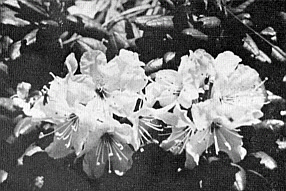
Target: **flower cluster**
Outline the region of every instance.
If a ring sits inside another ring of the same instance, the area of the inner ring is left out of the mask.
[[[34,103],[32,109],[25,109],[25,113],[35,120],[45,121],[53,124],[53,130],[49,133],[41,133],[40,138],[53,134],[55,139],[45,150],[52,158],[59,158],[64,157],[71,153],[75,153],[77,157],[84,156],[83,165],[84,171],[91,177],[100,177],[108,164],[108,170],[122,176],[132,166],[132,154],[147,143],[159,143],[151,135],[150,130],[163,131],[166,125],[172,128],[172,134],[159,145],[163,148],[176,154],[186,151],[186,167],[192,168],[197,164],[202,153],[214,144],[216,152],[222,151],[227,153],[234,162],[238,162],[246,155],[246,151],[242,146],[242,136],[238,134],[238,127],[257,123],[263,114],[260,110],[265,101],[265,92],[263,84],[255,70],[239,63],[241,59],[229,51],[219,54],[216,59],[203,50],[190,51],[189,55],[183,56],[177,71],[166,69],[157,72],[154,79],[147,77],[143,68],[144,63],[139,60],[138,54],[125,50],[121,50],[118,56],[107,62],[105,55],[100,51],[96,50],[83,53],[79,64],[72,53],[68,56],[65,63],[68,69],[68,74],[63,78],[54,76],[54,80],[50,83],[49,87],[44,87],[45,94]]]

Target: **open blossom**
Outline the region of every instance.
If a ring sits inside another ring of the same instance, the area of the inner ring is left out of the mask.
[[[105,166],[108,164],[110,173],[113,170],[116,174],[121,175],[127,171],[132,165],[132,155],[137,145],[134,138],[136,128],[132,127],[128,124],[122,124],[113,118],[114,114],[120,117],[130,116],[133,112],[138,99],[142,97],[142,89],[146,86],[147,80],[144,71],[141,67],[142,63],[138,59],[138,55],[128,51],[121,51],[120,55],[107,63],[104,53],[98,51],[93,52],[87,52],[82,56],[80,64],[81,74],[75,74],[78,69],[78,64],[73,53],[68,56],[65,63],[69,71],[65,78],[54,76],[54,80],[50,84],[49,88],[45,87],[46,95],[41,97],[26,114],[32,116],[34,120],[44,121],[52,123],[53,130],[47,134],[41,133],[40,139],[54,133],[54,140],[45,150],[51,157],[56,158],[64,157],[71,153],[75,153],[79,157],[84,155],[84,171],[91,177],[99,177],[104,171]]]
[[[172,106],[166,107],[159,109],[154,109],[149,107],[145,104],[143,104],[143,107],[139,109],[139,110],[135,112],[127,118],[132,124],[132,128],[134,129],[134,134],[132,138],[134,139],[134,145],[135,150],[139,150],[138,149],[146,144],[151,143],[158,143],[158,141],[154,139],[153,138],[149,131],[152,130],[162,132],[163,130],[162,122],[166,124],[175,123],[173,122],[177,120],[177,116],[173,115],[167,111],[172,108]],[[159,122],[160,119],[161,122]]]
[[[213,66],[215,73],[209,87],[207,94],[203,101],[192,105],[191,112],[192,120],[186,117],[186,111],[179,111],[178,106],[174,112],[176,112],[180,122],[173,127],[171,136],[161,144],[162,147],[177,154],[181,153],[183,149],[186,149],[187,160],[186,161],[186,166],[192,168],[197,164],[202,153],[206,151],[210,146],[214,144],[216,152],[222,151],[227,153],[234,162],[238,162],[246,156],[246,151],[242,146],[242,136],[238,134],[237,128],[246,125],[251,125],[259,122],[259,118],[264,114],[260,110],[265,102],[265,90],[262,82],[259,77],[258,73],[253,69],[247,66],[238,63],[242,60],[231,52],[227,51],[222,53],[212,62],[210,62]]]
[[[203,50],[199,49],[194,52],[190,51],[190,55],[182,56],[180,66],[178,67],[178,71],[168,69],[166,70],[161,70],[156,73],[155,82],[149,84],[146,88],[146,96],[150,106],[153,106],[156,101],[159,101],[160,105],[164,107],[165,106],[170,104],[174,105],[178,103],[185,108],[191,107],[193,101],[199,99],[199,93],[203,93],[206,84],[206,80],[210,80],[213,75],[214,71],[211,63],[215,60],[211,56]]]
[[[122,176],[125,172],[131,168],[132,164],[132,156],[134,151],[128,144],[134,145],[132,141],[133,130],[130,125],[126,124],[121,124],[117,121],[112,118],[106,118],[106,120],[98,123],[93,132],[90,133],[86,143],[84,147],[87,151],[85,153],[83,164],[83,169],[89,177],[96,178],[100,177],[104,172],[106,164],[108,167],[108,172],[110,173],[113,171],[118,175]]]
[[[96,50],[84,53],[81,59],[80,66],[80,70],[82,74],[88,75],[92,77],[95,86],[94,87],[99,97],[106,101],[111,108],[115,114],[125,117],[134,111],[137,100],[142,97],[142,90],[146,85],[148,81],[143,68],[144,62],[139,61],[138,54],[130,51],[125,50],[121,50],[118,56],[107,62],[106,58],[103,52]]]
[[[69,72],[65,78],[62,78],[54,76],[54,80],[50,83],[50,87],[46,89],[47,95],[40,98],[29,111],[26,111],[26,115],[32,116],[33,120],[46,121],[54,124],[54,130],[47,134],[40,133],[40,138],[47,136],[54,133],[54,141],[46,150],[51,157],[58,158],[63,157],[72,152],[79,153],[86,137],[88,136],[89,129],[94,125],[93,121],[86,114],[88,110],[90,101],[95,99],[96,93],[91,89],[92,83],[92,79],[86,75],[74,75],[77,68],[74,61],[75,60],[74,55],[67,56],[66,62]]]

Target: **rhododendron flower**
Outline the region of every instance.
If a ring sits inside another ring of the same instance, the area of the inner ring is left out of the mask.
[[[170,136],[159,145],[164,149],[173,153],[174,154],[181,154],[185,148],[187,141],[188,143],[189,138],[192,133],[196,128],[195,124],[191,121],[187,115],[187,111],[185,110],[179,109],[181,108],[177,105],[174,109],[173,111],[173,115],[177,117],[173,122],[168,123],[170,124],[172,128],[172,132]]]
[[[134,133],[133,137],[135,145],[135,150],[139,150],[138,149],[146,144],[151,143],[158,143],[158,141],[154,139],[153,138],[149,132],[149,130],[153,130],[162,132],[163,128],[162,124],[168,124],[176,122],[178,117],[173,114],[168,112],[168,110],[172,108],[170,106],[159,109],[154,109],[149,107],[145,104],[143,104],[143,107],[139,109],[139,110],[135,112],[127,118],[133,125],[132,128],[134,128]]]
[[[107,117],[103,111],[106,106],[101,104],[101,107],[94,107],[99,105],[98,103],[99,99],[93,99],[84,106],[80,104],[72,110],[70,115],[62,120],[63,122],[58,123],[54,126],[54,130],[47,134],[40,133],[40,138],[48,135],[54,133],[54,141],[46,148],[46,152],[53,158],[58,158],[65,157],[68,153],[74,152],[78,157],[89,151],[87,147],[84,146],[87,141],[90,134],[96,132],[98,128]]]
[[[263,114],[260,110],[265,102],[265,90],[257,72],[249,67],[237,64],[242,60],[231,52],[227,51],[218,55],[214,62],[208,62],[213,65],[216,73],[214,74],[208,90],[208,96],[201,102],[193,104],[191,110],[192,121],[186,115],[186,111],[178,111],[179,106],[175,108],[174,113],[176,112],[179,117],[180,125],[178,124],[173,127],[171,136],[161,144],[162,147],[177,154],[181,153],[183,149],[186,149],[187,158],[186,163],[187,167],[192,168],[198,163],[200,155],[205,151],[214,143],[216,152],[223,151],[227,153],[233,162],[237,162],[244,158],[246,151],[242,146],[242,137],[237,132],[237,128],[246,125],[252,125],[259,122]],[[224,66],[225,70],[219,67]],[[228,63],[233,61],[235,63]]]
[[[193,100],[198,98],[198,93],[196,88],[192,82],[194,81],[186,75],[184,75],[184,71],[179,69],[179,71],[171,70],[170,69],[166,70],[161,70],[156,73],[155,82],[149,84],[146,88],[146,95],[148,103],[152,108],[156,101],[159,101],[160,105],[164,107],[168,105],[175,105],[178,101],[183,107],[188,108],[191,106]]]
[[[248,116],[245,112],[238,109],[239,108],[234,108],[227,113],[223,113],[218,109],[221,107],[210,100],[205,101],[194,105],[192,111],[193,120],[196,127],[196,130],[192,132],[186,145],[186,152],[187,156],[186,165],[188,168],[192,168],[198,164],[200,155],[205,151],[213,144],[215,145],[216,155],[220,151],[226,152],[232,160],[234,162],[238,162],[243,159],[246,154],[246,150],[242,146],[242,136],[238,134],[238,130],[236,128],[246,124],[250,125],[257,122],[257,118]],[[228,117],[228,113],[237,113],[237,118],[235,119]]]
[[[160,105],[164,107],[165,106],[171,104],[175,105],[177,102],[185,108],[189,108],[195,100],[199,99],[199,93],[204,93],[207,84],[205,80],[211,80],[214,75],[214,70],[212,65],[215,60],[207,53],[203,50],[199,49],[194,52],[190,51],[190,55],[182,56],[180,66],[178,67],[178,71],[172,70],[161,70],[156,73],[155,82],[149,84],[146,88],[146,96],[150,106],[153,106],[156,101],[159,101]]]
[[[101,176],[104,172],[106,164],[108,166],[108,172],[111,174],[112,170],[118,175],[122,176],[127,170],[131,168],[132,164],[132,156],[134,151],[128,144],[134,145],[132,139],[133,130],[130,125],[126,124],[121,124],[117,121],[112,118],[108,118],[100,123],[96,127],[94,131],[90,133],[86,143],[84,146],[88,152],[83,152],[87,154],[85,154],[83,164],[83,168],[89,177],[93,178],[97,178]]]
[[[64,79],[53,75],[54,80],[50,82],[50,88],[44,87],[44,91],[46,92],[46,96],[42,96],[35,104],[31,110],[25,112],[26,115],[34,117],[35,119],[39,118],[39,120],[50,119],[56,123],[60,121],[57,120],[65,119],[69,118],[70,114],[75,112],[73,110],[80,105],[84,106],[91,100],[96,96],[96,92],[91,88],[94,86],[91,77],[87,75],[73,75],[77,69],[77,63],[73,53],[67,57],[65,64],[67,65],[69,72]]]
[[[95,51],[91,51],[84,53],[81,59],[80,66],[81,73],[87,75],[91,76],[95,85],[94,88],[100,97],[108,103],[115,113],[121,116],[126,116],[134,110],[137,100],[142,97],[142,89],[146,86],[147,82],[147,77],[143,68],[144,63],[140,61],[137,54],[130,51],[125,50],[121,50],[118,56],[107,62],[106,58],[103,52],[97,50]]]

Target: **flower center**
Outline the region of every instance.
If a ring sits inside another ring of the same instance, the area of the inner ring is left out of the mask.
[[[107,95],[107,94],[104,90],[103,88],[96,88],[95,91],[98,96],[102,99],[105,99]]]
[[[108,161],[108,172],[111,173],[111,157],[118,157],[116,158],[120,161],[125,160],[123,161],[128,161],[128,157],[124,154],[124,146],[117,140],[115,136],[107,132],[101,136],[101,139],[96,151],[96,165],[100,165],[106,163],[104,162]]]

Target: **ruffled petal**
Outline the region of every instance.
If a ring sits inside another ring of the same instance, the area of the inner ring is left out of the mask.
[[[93,79],[96,85],[97,84],[101,84],[104,82],[102,82],[104,78],[104,74],[102,74],[102,70],[101,68],[107,65],[107,61],[106,57],[104,53],[98,50],[93,50],[91,51],[85,52],[82,56],[80,62],[80,70],[82,74],[90,75]],[[111,72],[113,71],[108,71]]]
[[[197,103],[199,104],[193,104],[191,111],[192,113],[193,120],[195,125],[198,130],[208,129],[213,121],[213,120],[211,117],[211,113],[213,112],[214,108],[212,108],[212,101],[210,100],[206,100],[208,101]]]
[[[146,104],[151,107],[154,105],[157,100],[157,99],[166,88],[158,83],[151,83],[146,86],[145,90],[146,102],[147,100]]]
[[[242,147],[243,143],[242,140],[242,136],[241,136],[235,131],[231,130],[227,128],[222,127],[216,130],[215,129],[218,142],[218,147],[220,151],[223,151],[227,153],[234,163],[236,163],[240,161],[245,157],[247,152],[245,148]]]
[[[127,91],[120,92],[122,91],[113,91],[109,96],[107,99],[107,102],[114,113],[122,117],[126,117],[133,113],[138,99],[141,97],[139,94],[132,92],[125,90]]]
[[[187,160],[185,163],[185,165],[186,167],[191,169],[195,167],[195,165],[198,165],[201,154],[205,151],[214,143],[214,139],[211,132],[210,133],[210,128],[200,131],[196,131],[190,138],[186,145]]]
[[[215,60],[214,65],[215,68],[217,73],[221,76],[223,76],[228,77],[235,69],[241,61],[242,61],[240,57],[234,54],[234,53],[230,51],[226,51],[222,53],[221,53],[217,56]]]
[[[193,100],[195,100],[199,98],[199,94],[197,89],[192,85],[184,85],[184,87],[181,91],[177,99],[179,104],[180,104],[185,108],[190,108],[192,105]]]

